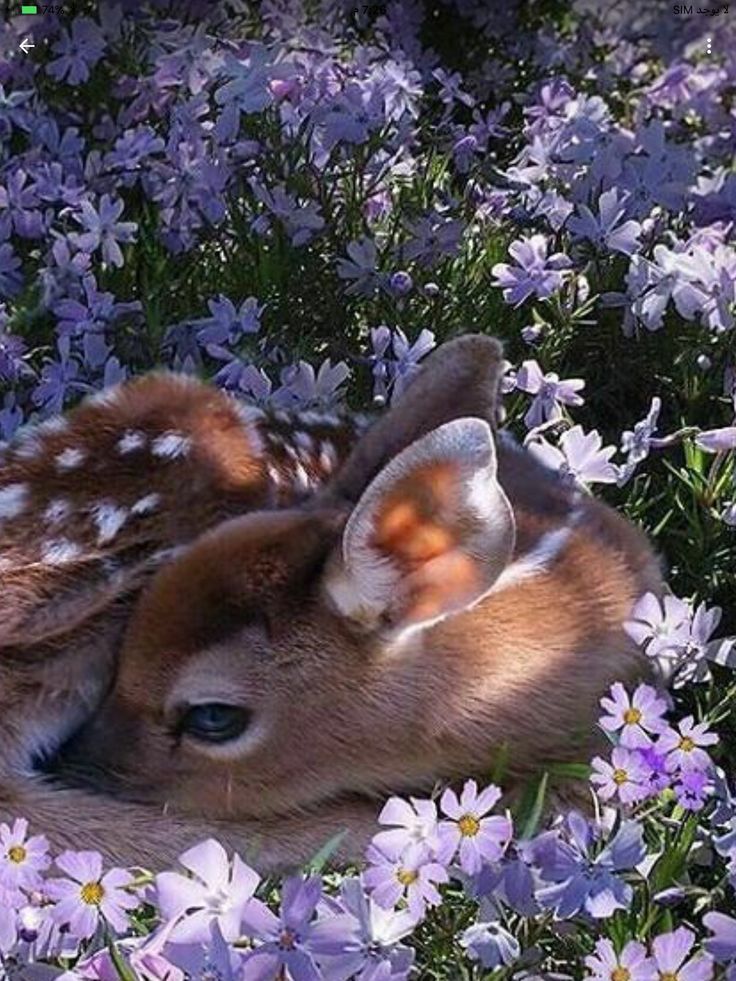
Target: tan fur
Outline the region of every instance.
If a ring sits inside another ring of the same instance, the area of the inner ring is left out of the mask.
[[[641,592],[661,589],[660,570],[643,535],[609,508],[564,484],[525,453],[493,438],[501,348],[487,338],[465,337],[437,352],[399,404],[363,438],[331,486],[301,508],[235,518],[210,531],[156,576],[137,608],[124,644],[114,690],[97,717],[65,751],[61,773],[113,794],[196,820],[223,821],[234,834],[291,829],[288,848],[278,839],[260,865],[269,867],[309,856],[317,824],[302,811],[312,808],[328,826],[345,820],[352,834],[346,848],[356,854],[369,832],[364,818],[382,793],[427,791],[436,781],[486,775],[507,751],[507,781],[513,786],[554,761],[586,761],[592,749],[599,697],[613,681],[637,678],[644,665],[620,626]],[[206,745],[178,729],[184,709],[201,701],[239,705],[253,713],[251,727],[231,745]],[[543,569],[514,580],[516,563],[544,550],[559,529],[566,529]],[[437,464],[417,463],[421,438],[449,449]],[[350,527],[367,528],[373,522],[366,553],[352,555]],[[368,615],[360,597],[351,608],[351,595],[362,584],[378,596]],[[489,517],[480,506],[477,487],[487,487],[497,508]],[[478,553],[479,540],[492,542],[493,556]],[[358,812],[344,811],[344,795],[350,795]],[[482,436],[488,443],[488,460],[477,448]],[[393,460],[399,476],[383,478]],[[506,528],[509,501],[515,525]]]
[[[153,572],[199,534],[232,516],[301,500],[326,477],[351,446],[357,425],[352,418],[300,417],[298,413],[271,414],[243,405],[214,387],[185,376],[159,372],[127,383],[90,399],[64,417],[31,428],[4,449],[0,463],[0,780],[9,772],[29,772],[34,756],[53,750],[95,708],[111,679],[116,651],[136,597]],[[296,460],[309,480],[294,480]]]

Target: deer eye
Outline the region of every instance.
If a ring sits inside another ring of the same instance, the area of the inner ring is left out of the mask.
[[[247,708],[221,703],[205,703],[191,706],[183,713],[177,727],[179,734],[185,734],[200,741],[210,743],[224,743],[237,738],[244,733],[251,721],[251,713]]]

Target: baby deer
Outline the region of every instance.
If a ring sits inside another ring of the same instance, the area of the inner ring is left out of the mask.
[[[90,399],[68,414],[35,427],[4,448],[0,457],[0,778],[11,771],[28,772],[34,758],[56,748],[96,705],[110,681],[115,652],[138,592],[153,572],[185,544],[223,520],[249,511],[292,504],[310,494],[347,454],[360,422],[354,418],[315,413],[267,413],[240,403],[215,388],[185,376],[154,374],[119,386]]]
[[[644,536],[613,510],[565,482],[495,432],[501,353],[498,343],[472,334],[447,344],[427,364],[403,399],[364,435],[331,483],[301,506],[237,517],[214,528],[157,573],[131,619],[112,692],[98,714],[62,751],[60,774],[127,800],[166,807],[171,814],[225,822],[230,829],[262,829],[266,847],[259,864],[267,868],[310,853],[317,827],[348,825],[352,852],[361,848],[378,795],[424,791],[439,780],[486,775],[504,753],[507,783],[518,782],[553,761],[587,761],[601,694],[614,680],[630,680],[644,670],[621,625],[642,592],[661,589],[660,569]],[[290,852],[274,836],[288,827]]]

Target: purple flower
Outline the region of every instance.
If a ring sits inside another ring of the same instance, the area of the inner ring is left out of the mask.
[[[391,275],[389,281],[389,287],[392,292],[398,296],[404,296],[412,290],[413,286],[413,281],[411,275],[407,272],[402,270],[398,270]]]
[[[639,239],[642,229],[639,223],[631,219],[623,221],[626,212],[625,197],[620,199],[616,189],[612,188],[600,195],[598,203],[598,213],[597,217],[585,204],[578,207],[578,215],[568,219],[567,228],[577,236],[589,240],[600,251],[611,251],[631,255],[640,249]]]
[[[28,823],[26,819],[19,818],[15,820],[12,826],[4,823],[0,824],[0,886],[10,891],[18,888],[35,889],[41,883],[41,874],[49,867],[51,860],[48,853],[49,847],[47,839],[42,835],[27,837]]]
[[[440,803],[441,812],[449,819],[440,822],[438,831],[440,844],[439,857],[444,864],[449,864],[459,850],[460,867],[469,875],[477,874],[484,862],[494,862],[500,859],[512,836],[513,830],[510,818],[506,816],[488,814],[501,797],[501,791],[492,783],[479,794],[475,780],[468,780],[464,785],[460,798],[449,788],[444,791]]]
[[[543,907],[553,910],[557,918],[566,919],[583,910],[596,918],[608,918],[618,909],[628,908],[633,895],[632,887],[617,874],[635,867],[646,855],[641,826],[633,821],[623,822],[615,836],[604,849],[594,856],[593,847],[595,840],[594,831],[580,813],[572,812],[567,815],[563,829],[541,834],[527,846],[527,856],[538,869],[543,885],[537,892],[537,899]]]
[[[0,322],[0,380],[13,383],[18,381],[20,377],[30,371],[23,358],[26,351],[26,345],[22,338],[5,332],[3,325]]]
[[[683,926],[669,933],[661,934],[654,938],[652,945],[653,958],[660,978],[677,978],[681,981],[709,981],[713,974],[713,961],[706,953],[687,959],[695,942],[695,934]]]
[[[731,426],[700,432],[695,438],[696,444],[702,449],[709,453],[724,452],[728,452],[736,449],[736,426]]]
[[[363,882],[377,904],[385,908],[394,908],[402,899],[406,900],[409,911],[416,920],[423,919],[427,906],[441,905],[442,898],[435,885],[448,882],[449,877],[444,865],[434,860],[429,849],[422,844],[411,847],[380,848],[371,843],[366,850],[367,867],[363,875]]]
[[[670,787],[671,777],[666,765],[666,754],[662,752],[655,745],[638,749],[639,758],[647,769],[646,784],[648,788],[648,795],[655,795]]]
[[[260,319],[264,306],[258,304],[256,297],[250,296],[237,309],[229,298],[221,295],[217,298],[209,300],[207,305],[212,316],[199,322],[200,328],[197,333],[197,340],[202,346],[215,345],[232,345],[237,343],[244,334],[254,334],[260,331]]]
[[[712,931],[713,935],[705,941],[706,950],[720,963],[736,960],[736,919],[719,912],[710,912],[703,917],[703,923],[708,930]]]
[[[456,255],[465,227],[464,223],[458,219],[445,218],[436,213],[432,213],[416,222],[407,224],[407,230],[413,238],[403,246],[403,259],[410,261],[414,260],[424,266],[432,266],[444,257]]]
[[[351,281],[344,292],[348,295],[355,295],[372,296],[380,289],[386,279],[385,275],[379,272],[377,267],[378,259],[377,249],[373,240],[365,236],[361,239],[348,243],[347,248],[349,259],[340,258],[337,262],[337,274],[341,279]]]
[[[39,202],[37,187],[30,182],[29,175],[20,167],[9,173],[4,182],[4,186],[0,185],[0,208],[4,212],[0,218],[4,224],[11,224],[17,235],[24,238],[38,238],[44,234],[44,223],[42,219],[42,213],[38,210]]]
[[[535,396],[524,418],[526,426],[530,429],[540,425],[547,420],[559,419],[562,415],[561,405],[580,406],[585,400],[577,393],[585,387],[584,379],[574,379],[560,380],[556,373],[543,373],[536,359],[523,362],[517,373],[516,380],[516,388]]]
[[[486,969],[491,969],[513,963],[520,956],[520,946],[518,940],[497,922],[478,922],[465,929],[459,938],[458,942],[471,960],[477,961]]]
[[[343,397],[342,387],[350,375],[350,370],[342,360],[333,366],[330,359],[326,359],[320,366],[316,374],[313,366],[303,361],[285,368],[280,372],[281,386],[272,396],[273,404],[292,408],[306,408],[314,406],[331,406],[341,401]]]
[[[59,82],[66,81],[71,85],[78,85],[87,81],[91,70],[103,56],[106,46],[103,35],[98,25],[88,17],[76,17],[72,22],[70,31],[62,30],[60,38],[52,46],[52,51],[59,57],[47,65],[46,71]]]
[[[410,797],[409,802],[400,797],[391,797],[384,805],[378,817],[378,824],[392,826],[391,830],[378,832],[372,839],[372,843],[381,850],[400,852],[418,844],[426,845],[430,850],[436,850],[439,846],[437,809],[434,801]]]
[[[653,397],[651,403],[649,411],[644,419],[635,423],[633,431],[625,430],[621,437],[621,451],[627,454],[626,463],[621,467],[618,482],[619,486],[623,486],[633,475],[639,463],[646,459],[651,448],[653,435],[657,430],[657,426],[661,405],[661,398]]]
[[[0,297],[14,297],[21,290],[23,283],[23,275],[21,271],[21,260],[14,252],[9,242],[0,243]]]
[[[208,938],[212,922],[216,922],[226,940],[231,942],[240,935],[243,914],[251,902],[260,880],[257,874],[235,854],[231,863],[224,848],[216,841],[210,839],[184,852],[179,858],[179,862],[191,875],[185,876],[175,872],[163,872],[156,877],[156,899],[162,915],[167,918],[182,917],[170,933],[170,941],[177,943],[203,942]]]
[[[75,218],[86,231],[70,235],[70,239],[77,248],[90,255],[100,249],[103,263],[119,267],[123,267],[123,256],[118,242],[125,244],[134,241],[138,225],[134,222],[123,222],[117,221],[124,210],[124,202],[119,199],[113,201],[109,195],[103,194],[100,199],[98,212],[87,199],[81,203],[81,214]]]
[[[385,399],[390,393],[392,402],[399,399],[419,369],[419,362],[435,345],[434,333],[425,328],[421,331],[412,345],[400,327],[392,331],[386,325],[371,330],[371,340],[373,351],[371,358],[374,381],[374,397]]]
[[[562,253],[547,255],[548,242],[541,233],[514,241],[509,247],[509,254],[517,261],[515,266],[505,263],[496,263],[491,270],[497,281],[492,284],[503,289],[505,302],[518,306],[533,295],[541,299],[548,298],[560,289],[564,280],[565,272],[571,265],[569,258]]]
[[[246,932],[260,942],[258,947],[244,958],[240,975],[241,981],[268,981],[282,977],[285,971],[295,981],[319,981],[321,976],[315,964],[311,948],[314,926],[314,914],[321,897],[322,887],[318,876],[303,879],[299,877],[288,878],[283,882],[281,910],[278,917],[262,903],[248,908],[244,921]]]
[[[590,972],[589,976],[597,981],[617,981],[624,978],[628,981],[655,981],[657,974],[653,960],[647,957],[647,951],[644,945],[635,941],[629,941],[618,956],[611,941],[604,937],[596,942],[595,953],[585,957],[585,963]]]
[[[102,855],[93,851],[65,851],[55,859],[55,864],[69,877],[49,879],[46,884],[47,892],[57,902],[52,911],[52,918],[60,926],[66,925],[72,935],[81,940],[92,937],[102,916],[114,930],[121,933],[127,930],[130,924],[128,912],[138,907],[140,900],[128,890],[133,884],[133,876],[123,869],[115,868],[103,875]]]
[[[595,430],[585,434],[580,424],[566,431],[561,437],[559,448],[553,446],[543,439],[539,439],[530,443],[529,449],[543,464],[558,472],[563,479],[571,483],[589,484],[594,483],[616,483],[618,472],[616,466],[610,462],[610,458],[615,452],[615,447],[610,446],[603,448],[600,434]]]
[[[684,601],[673,595],[666,595],[660,600],[654,593],[648,592],[638,599],[632,609],[629,619],[623,623],[625,631],[639,646],[643,647],[647,655],[655,659],[662,658],[667,660],[676,655],[689,634],[690,608]]]
[[[643,800],[648,794],[650,789],[647,785],[648,769],[637,750],[630,750],[620,745],[613,749],[610,762],[600,757],[595,757],[592,762],[594,771],[589,779],[596,787],[596,792],[602,800],[607,801],[615,797],[623,804],[631,804]]]
[[[258,183],[252,184],[255,197],[265,205],[267,215],[255,220],[254,230],[260,233],[266,231],[269,226],[267,214],[270,214],[281,222],[293,246],[300,246],[309,242],[315,234],[324,228],[325,222],[320,213],[318,204],[313,201],[300,202],[295,196],[290,194],[281,186],[277,186],[270,190]]]
[[[678,768],[684,771],[694,770],[709,771],[712,766],[712,759],[702,747],[715,745],[719,740],[717,735],[710,731],[707,722],[695,723],[694,717],[690,715],[681,720],[677,728],[669,728],[658,737],[657,750],[667,754],[666,766],[670,772]]]
[[[674,785],[675,793],[679,804],[687,810],[700,811],[713,791],[713,782],[707,773],[697,770],[685,770],[680,773],[678,781]]]
[[[645,684],[639,685],[631,698],[621,683],[617,682],[611,688],[611,696],[601,698],[600,704],[608,714],[599,720],[601,727],[608,732],[620,732],[620,744],[625,747],[644,747],[651,744],[650,735],[661,733],[668,727],[663,717],[667,710],[667,704],[664,698],[659,697],[655,689]]]
[[[340,912],[319,920],[314,927],[311,936],[311,946],[326,977],[355,978],[359,981],[399,981],[407,976],[414,959],[414,951],[399,942],[411,934],[416,926],[416,921],[409,910],[386,909],[367,896],[360,878],[343,879],[340,889]]]

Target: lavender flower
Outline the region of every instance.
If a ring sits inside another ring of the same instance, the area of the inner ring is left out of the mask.
[[[593,770],[590,780],[596,787],[596,791],[601,800],[608,801],[615,797],[623,804],[632,804],[644,799],[648,794],[649,789],[647,785],[648,769],[636,749],[631,750],[619,745],[613,749],[610,762],[599,757],[595,757],[592,762]]]
[[[626,213],[625,198],[620,198],[616,189],[612,188],[600,195],[598,203],[598,213],[597,217],[585,204],[578,207],[578,215],[570,218],[567,224],[568,229],[581,238],[587,239],[600,251],[606,250],[631,255],[640,249],[639,239],[642,232],[641,225],[632,219],[623,220]]]
[[[565,275],[571,264],[570,259],[561,252],[547,256],[548,244],[546,238],[539,233],[529,237],[520,239],[509,245],[509,254],[517,261],[515,266],[505,263],[498,263],[493,266],[491,271],[496,280],[493,285],[502,288],[505,301],[518,307],[533,295],[543,300],[558,292],[564,281]]]
[[[596,942],[594,954],[585,957],[585,963],[590,972],[589,977],[599,981],[617,981],[624,978],[628,981],[656,981],[657,973],[653,959],[648,958],[646,947],[639,942],[629,941],[618,956],[611,941],[604,937]]]
[[[513,963],[520,956],[520,946],[517,939],[497,922],[478,922],[465,929],[459,939],[459,943],[471,960],[478,961],[485,969],[491,969]]]
[[[639,463],[646,459],[651,448],[653,435],[656,431],[661,405],[661,399],[654,397],[646,417],[635,424],[633,431],[625,430],[621,437],[621,451],[627,454],[627,461],[620,469],[618,481],[619,486],[623,486],[633,475]]]
[[[476,781],[470,780],[465,783],[460,798],[449,788],[443,793],[440,803],[441,812],[451,820],[442,820],[438,827],[440,860],[448,865],[458,851],[460,866],[468,875],[478,874],[484,862],[494,862],[500,859],[511,838],[513,831],[510,819],[505,816],[487,814],[501,798],[501,791],[492,784],[479,793]]]
[[[544,374],[536,360],[526,360],[517,371],[516,388],[535,396],[524,418],[527,428],[532,429],[546,421],[562,418],[562,405],[580,406],[585,400],[577,393],[585,387],[585,381],[579,378],[563,380],[554,372]]]
[[[60,39],[52,45],[52,50],[58,57],[47,65],[47,73],[60,82],[65,81],[71,85],[78,85],[87,81],[90,75],[90,70],[101,60],[106,48],[104,38],[98,25],[87,17],[77,17],[72,21],[70,30],[61,32]]]
[[[543,439],[530,443],[529,449],[543,464],[558,472],[564,480],[584,485],[594,483],[615,483],[618,475],[617,467],[610,462],[610,457],[616,452],[614,447],[602,447],[602,439],[596,429],[586,434],[579,424],[561,435],[559,448],[553,446]]]
[[[4,823],[0,824],[0,887],[11,891],[19,888],[34,889],[41,884],[41,875],[51,864],[48,841],[43,835],[28,837],[28,823],[26,819],[18,818],[10,825]]]
[[[433,801],[411,797],[408,802],[400,797],[391,797],[384,805],[378,817],[378,824],[390,826],[391,830],[378,832],[372,839],[372,843],[380,850],[391,852],[401,852],[419,844],[424,845],[434,852],[439,846],[437,806]]]
[[[56,902],[51,915],[58,926],[65,926],[73,936],[81,940],[92,937],[102,916],[116,932],[124,932],[130,924],[128,913],[139,905],[139,899],[129,891],[133,881],[132,874],[122,869],[114,868],[103,875],[102,857],[99,853],[91,851],[65,851],[55,859],[55,863],[61,871],[67,873],[67,878],[54,878],[47,881],[47,892]]]
[[[703,917],[703,923],[714,935],[705,941],[706,950],[720,963],[736,960],[736,919],[719,912],[710,912]]]
[[[319,981],[320,975],[315,963],[311,947],[314,928],[313,920],[316,908],[321,896],[321,883],[318,877],[293,877],[285,880],[282,887],[282,899],[280,915],[276,916],[263,904],[251,905],[246,912],[244,923],[247,932],[259,941],[259,945],[244,958],[240,974],[241,981],[266,981],[281,978],[286,970],[294,981]]]
[[[638,686],[630,697],[623,685],[617,682],[611,688],[611,696],[601,698],[600,704],[608,714],[599,720],[601,727],[608,732],[620,732],[620,744],[626,748],[650,746],[651,742],[651,735],[666,731],[667,725],[663,717],[667,710],[667,703],[651,686],[643,684]]]
[[[653,958],[660,977],[677,977],[685,981],[709,981],[713,974],[713,960],[706,954],[701,954],[687,960],[697,938],[692,931],[683,926],[669,933],[661,934],[654,938],[652,945]]]
[[[658,750],[667,754],[666,765],[669,771],[680,769],[684,771],[695,770],[708,771],[712,766],[711,758],[702,747],[715,745],[718,741],[718,736],[710,731],[707,722],[695,723],[693,716],[686,716],[678,725],[677,729],[670,728],[660,735],[657,746]]]
[[[435,345],[434,333],[424,328],[412,345],[400,327],[391,331],[386,325],[371,330],[371,340],[373,348],[372,361],[374,381],[374,398],[386,399],[390,392],[392,402],[399,399],[419,369],[419,363]]]
[[[81,201],[81,213],[76,219],[86,231],[70,235],[70,239],[77,248],[90,255],[100,249],[103,262],[120,268],[123,264],[123,255],[118,243],[128,243],[134,241],[138,225],[134,222],[118,222],[124,208],[124,202],[120,200],[113,201],[109,195],[102,194],[97,212],[89,201]]]
[[[408,848],[384,846],[380,848],[375,844],[371,844],[366,851],[366,858],[369,864],[363,875],[363,880],[372,897],[378,905],[387,908],[394,908],[404,898],[410,912],[416,921],[423,918],[427,907],[439,905],[442,899],[436,886],[447,882],[449,877],[444,865],[433,860],[431,852],[422,844]]]
[[[231,941],[239,937],[244,913],[251,902],[260,880],[256,873],[236,855],[230,861],[224,848],[216,841],[210,839],[182,853],[178,861],[191,875],[185,876],[175,872],[165,872],[158,875],[155,883],[157,904],[166,918],[181,917],[169,936],[172,942],[183,943],[200,942],[207,939],[212,922],[216,922],[226,940]]]

